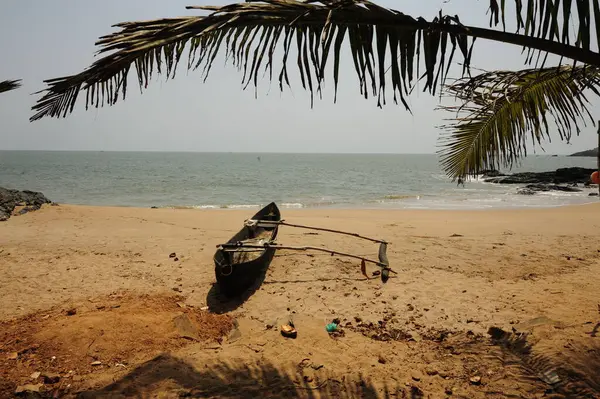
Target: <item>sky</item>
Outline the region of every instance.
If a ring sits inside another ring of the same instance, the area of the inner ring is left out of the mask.
[[[252,85],[242,91],[242,74],[232,66],[217,61],[205,83],[199,71],[187,72],[182,62],[176,79],[167,81],[158,76],[141,95],[132,73],[127,99],[109,107],[85,110],[85,92],[81,96],[74,112],[65,119],[46,118],[30,123],[31,108],[40,95],[34,93],[45,88],[43,80],[78,73],[94,61],[95,41],[101,36],[115,31],[112,25],[118,22],[200,14],[197,10],[186,10],[185,5],[221,5],[229,3],[221,0],[190,1],[172,0],[105,0],[101,2],[56,0],[49,2],[26,0],[6,0],[0,15],[0,80],[23,78],[23,88],[0,96],[0,150],[39,150],[257,152],[382,153],[435,153],[439,148],[439,126],[453,114],[434,108],[448,101],[417,91],[410,96],[411,115],[402,105],[395,105],[388,94],[388,105],[378,109],[376,98],[365,99],[361,96],[352,61],[347,52],[342,57],[337,103],[333,103],[332,74],[327,76],[323,99],[317,99],[312,109],[309,95],[299,83],[297,69],[293,69],[292,90],[279,91],[277,79],[271,83],[266,78],[259,82],[257,99]],[[449,15],[459,14],[463,24],[488,27],[487,0],[396,1],[380,0],[376,4],[397,9],[408,14],[432,19],[440,10]],[[520,69],[524,67],[524,56],[517,47],[478,39],[473,52],[472,66],[484,69]],[[544,143],[545,154],[566,154],[597,146],[595,127],[590,125],[568,145],[555,134],[552,143]],[[599,102],[594,100],[592,111]],[[458,52],[455,61],[461,61]]]

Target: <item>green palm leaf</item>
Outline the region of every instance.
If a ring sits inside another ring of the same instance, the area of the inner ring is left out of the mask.
[[[146,88],[155,71],[172,78],[187,46],[188,50],[188,70],[203,67],[203,73],[207,76],[219,51],[223,49],[235,65],[242,69],[245,88],[251,81],[256,87],[261,67],[272,73],[274,56],[279,45],[283,47],[279,78],[280,88],[289,83],[287,60],[294,47],[297,53],[297,65],[303,87],[313,94],[320,91],[327,63],[332,53],[334,82],[336,90],[339,76],[341,45],[345,41],[349,44],[362,95],[367,98],[370,93],[378,98],[378,106],[385,104],[385,89],[391,87],[395,102],[400,101],[408,109],[405,98],[410,92],[414,79],[420,78],[418,69],[420,56],[424,61],[424,89],[433,93],[444,78],[457,46],[463,56],[467,72],[474,38],[483,38],[525,46],[559,55],[600,67],[600,55],[596,52],[544,39],[462,25],[458,18],[440,15],[431,21],[406,15],[398,11],[384,8],[365,0],[266,0],[215,7],[187,7],[213,11],[209,15],[116,24],[122,31],[102,37],[98,43],[101,47],[98,53],[105,56],[77,75],[47,80],[48,88],[33,108],[32,121],[45,117],[64,117],[73,111],[80,90],[86,90],[86,107],[115,103],[121,93],[125,99],[129,70],[134,64],[141,89]],[[391,77],[385,72],[390,68]]]
[[[13,90],[21,86],[21,80],[6,80],[4,81],[0,81],[0,93],[8,91]]]
[[[539,144],[545,139],[550,139],[548,116],[554,121],[561,139],[569,141],[574,130],[579,134],[581,124],[588,118],[595,124],[589,113],[585,90],[589,89],[598,94],[600,83],[600,69],[595,67],[582,67],[562,66],[542,69],[529,69],[515,72],[509,71],[487,72],[470,79],[460,79],[446,89],[464,104],[457,107],[441,107],[460,115],[450,124],[441,127],[446,131],[440,138],[443,147],[440,151],[442,167],[451,178],[460,178],[475,175],[484,170],[511,167],[518,158],[527,154],[526,144],[529,137],[534,145]]]

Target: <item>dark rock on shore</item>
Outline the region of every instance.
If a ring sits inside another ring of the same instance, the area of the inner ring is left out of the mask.
[[[569,186],[549,184],[542,184],[538,183],[536,184],[529,184],[526,186],[517,190],[518,194],[528,195],[532,195],[538,192],[556,191],[571,192],[581,192],[582,190],[578,188],[573,186]]]
[[[22,191],[0,187],[0,221],[8,220],[17,206],[24,206],[24,208],[19,211],[19,214],[23,214],[38,209],[44,204],[53,203],[41,193],[27,190]]]
[[[492,170],[485,170],[480,173],[480,175],[484,178],[493,177],[506,176],[506,175],[496,170]]]
[[[543,172],[527,172],[504,175],[499,173],[494,176],[489,173],[494,171],[486,171],[488,174],[482,174],[485,182],[504,184],[546,184],[553,185],[562,184],[589,183],[591,174],[597,169],[575,167],[561,168],[555,171]]]

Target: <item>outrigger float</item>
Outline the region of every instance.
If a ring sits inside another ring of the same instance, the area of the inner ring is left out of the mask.
[[[319,251],[361,260],[361,272],[366,276],[365,263],[371,263],[381,268],[381,279],[384,284],[388,281],[390,272],[395,273],[390,267],[386,252],[388,243],[386,241],[367,237],[358,234],[330,229],[288,223],[281,219],[281,212],[273,201],[257,212],[252,218],[245,221],[242,229],[224,244],[217,245],[217,250],[214,256],[215,272],[216,278],[222,292],[229,297],[238,295],[251,286],[256,279],[268,268],[277,250],[308,251]],[[315,230],[347,235],[379,243],[378,261],[360,256],[332,250],[323,247],[307,246],[285,246],[276,242],[279,226],[284,226]]]

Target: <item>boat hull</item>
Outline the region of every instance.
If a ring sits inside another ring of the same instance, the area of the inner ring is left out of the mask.
[[[215,276],[221,292],[229,297],[240,295],[263,277],[274,256],[276,249],[272,248],[266,248],[262,250],[249,252],[217,250],[214,256]],[[278,232],[278,224],[270,227],[245,225],[238,233],[228,240],[226,244],[234,244],[238,242],[271,242],[275,240]],[[270,203],[255,214],[251,219],[256,220],[281,221],[281,214],[275,203]],[[252,255],[250,259],[244,255]]]

